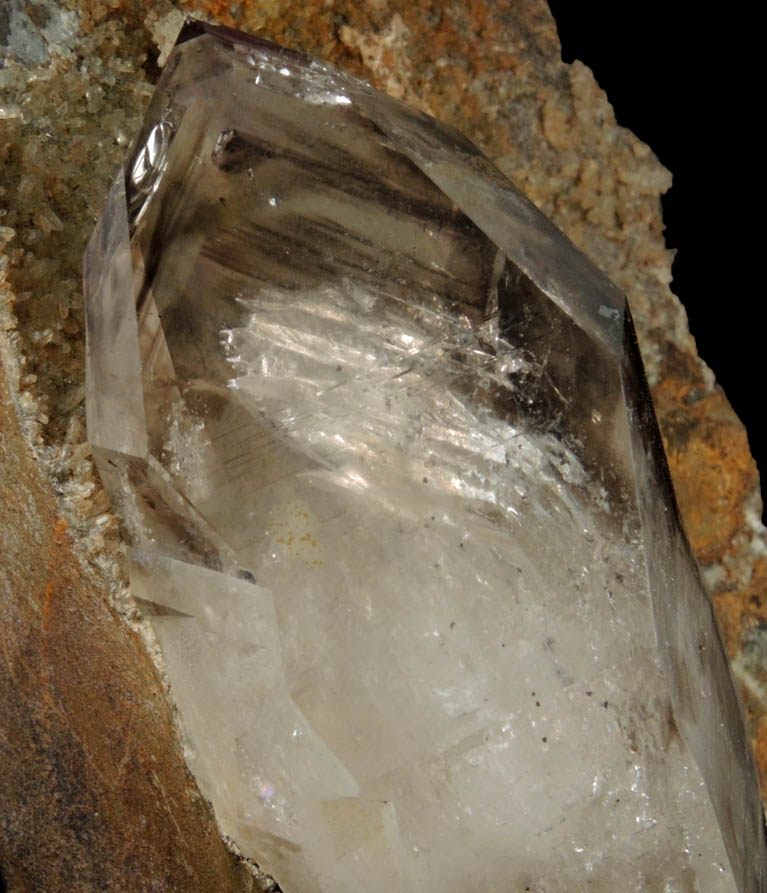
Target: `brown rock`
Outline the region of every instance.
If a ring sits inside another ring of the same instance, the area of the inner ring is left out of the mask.
[[[103,581],[85,561],[23,435],[0,364],[0,662],[3,682],[0,688],[0,848],[3,876],[10,891],[121,890],[256,890],[253,876],[225,849],[210,812],[183,763],[169,706],[158,675],[139,637],[115,616]]]

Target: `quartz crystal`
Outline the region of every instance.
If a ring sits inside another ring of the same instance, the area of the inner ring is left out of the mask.
[[[292,51],[229,30],[187,23],[163,73],[140,132],[89,245],[85,267],[88,350],[87,414],[94,455],[130,545],[130,589],[158,639],[190,766],[224,833],[289,891],[468,893],[472,891],[762,890],[765,883],[764,827],[752,754],[708,597],[679,521],[629,313],[624,296],[461,135],[366,85]]]

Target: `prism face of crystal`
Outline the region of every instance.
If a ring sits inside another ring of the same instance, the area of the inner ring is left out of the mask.
[[[117,179],[86,256],[89,433],[96,459],[131,546],[131,590],[155,630],[179,713],[189,763],[224,832],[289,891],[392,891],[689,889],[757,891],[765,878],[764,832],[752,757],[711,609],[677,517],[627,308],[618,291],[462,137],[364,85],[294,53],[234,32],[191,24],[168,62],[123,176]]]

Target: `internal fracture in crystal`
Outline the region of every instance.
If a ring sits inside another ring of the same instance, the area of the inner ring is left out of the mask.
[[[160,642],[192,769],[224,832],[290,891],[393,891],[691,889],[757,891],[765,881],[764,829],[752,756],[710,604],[678,519],[629,314],[624,297],[462,136],[353,79],[282,48],[223,29],[188,24],[169,60],[123,174],[117,179],[87,252],[88,422],[94,454],[131,546],[131,588]]]

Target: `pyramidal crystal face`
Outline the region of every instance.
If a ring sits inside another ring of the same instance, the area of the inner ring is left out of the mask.
[[[764,830],[755,772],[736,696],[705,591],[678,520],[626,300],[473,146],[453,131],[369,87],[288,50],[224,29],[187,24],[161,79],[125,170],[116,181],[86,254],[88,425],[96,459],[131,546],[131,588],[160,641],[192,771],[224,831],[289,891],[384,891],[759,890],[765,882]]]

